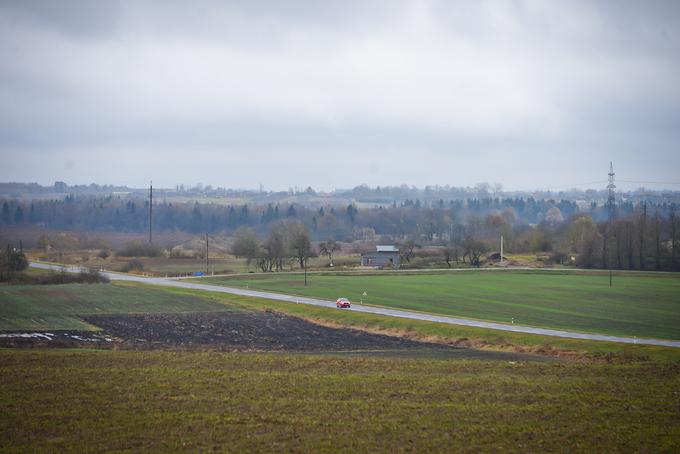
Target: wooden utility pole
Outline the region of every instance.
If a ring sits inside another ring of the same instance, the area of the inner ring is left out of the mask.
[[[610,160],[610,170],[608,174],[608,184],[607,188],[608,192],[608,198],[607,202],[608,212],[608,222],[606,226],[603,241],[603,263],[609,270],[609,287],[612,288],[612,276],[610,251],[608,247],[609,236],[610,232],[613,232],[613,224],[616,213],[615,212],[616,208],[615,185],[615,174],[613,170],[613,164]]]
[[[209,274],[209,237],[207,232],[205,236],[206,240],[206,275]]]
[[[647,213],[646,200],[643,204],[640,224],[639,235],[639,261],[640,269],[643,270],[645,269],[645,262],[644,239],[646,220]]]
[[[500,263],[502,266],[503,262],[503,235],[501,235],[500,240]]]
[[[671,206],[670,218],[671,236],[671,269],[674,270],[676,269],[676,253],[677,255],[676,248],[677,248],[676,241],[676,212],[675,214],[676,207],[674,203]]]
[[[149,200],[149,242],[151,245],[152,241],[152,217],[153,195],[153,191],[152,182],[150,183]]]

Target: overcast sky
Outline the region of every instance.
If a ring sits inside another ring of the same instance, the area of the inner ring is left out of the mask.
[[[0,0],[0,181],[91,183],[145,186],[151,178],[157,186],[201,183],[227,187],[281,189],[297,186],[328,189],[358,185],[435,185],[471,186],[478,182],[501,183],[505,189],[554,188],[605,180],[610,159],[620,180],[680,182],[680,2],[676,1],[371,1],[139,1],[56,1]],[[651,188],[680,186],[645,184]]]

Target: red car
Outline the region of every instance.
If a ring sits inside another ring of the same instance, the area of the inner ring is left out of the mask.
[[[339,308],[350,308],[351,306],[350,301],[346,298],[338,298],[336,301],[336,306]]]

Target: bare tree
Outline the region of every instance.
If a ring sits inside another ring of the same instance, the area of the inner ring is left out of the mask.
[[[290,244],[290,248],[293,255],[298,262],[299,262],[300,268],[305,268],[305,262],[312,252],[309,234],[305,226],[302,223],[296,222],[288,224],[288,233]]]
[[[622,259],[622,245],[623,247],[622,238],[622,223],[618,220],[614,226],[614,231],[613,233],[615,237],[616,258],[617,264],[616,262],[616,266],[619,270],[623,268]]]
[[[273,226],[267,239],[262,246],[260,254],[258,258],[258,266],[264,271],[279,271],[283,269],[283,261],[288,256],[287,251],[287,233],[285,224],[279,223]]]
[[[604,223],[600,225],[602,233],[602,258],[601,256],[602,265],[605,269],[609,267],[609,252],[608,248],[610,224]]]
[[[464,263],[467,256],[471,266],[479,267],[480,263],[481,255],[489,250],[488,249],[485,243],[481,241],[477,240],[470,236],[463,241],[463,259]]]
[[[328,256],[330,263],[330,267],[334,267],[333,259],[334,253],[340,249],[340,244],[331,237],[326,240],[327,241],[319,243],[319,253]]]
[[[410,258],[412,258],[413,254],[415,248],[421,248],[421,245],[417,244],[414,239],[410,238],[400,244],[400,261],[402,264],[404,260],[410,264]]]
[[[646,202],[644,202],[642,212],[640,216],[639,229],[639,261],[640,269],[643,270],[645,269],[645,258],[644,241],[646,221],[646,210],[647,212]]]
[[[626,222],[626,248],[628,259],[628,268],[633,270],[634,264],[634,240],[633,227],[632,222]]]
[[[234,241],[231,248],[232,254],[237,257],[245,257],[247,260],[247,266],[250,267],[251,262],[258,257],[260,250],[260,243],[253,229],[247,228],[239,228],[234,234]]]
[[[597,249],[602,238],[594,221],[588,216],[581,216],[572,224],[570,232],[575,249],[578,253],[578,264],[583,267],[588,268],[595,266],[596,260]]]
[[[655,254],[655,269],[658,271],[661,267],[661,253],[660,230],[660,219],[658,209],[656,209],[654,219],[654,232]]]
[[[444,258],[446,263],[448,267],[451,268],[451,263],[453,259],[458,265],[459,261],[460,248],[457,243],[451,242],[445,246],[443,252]]]

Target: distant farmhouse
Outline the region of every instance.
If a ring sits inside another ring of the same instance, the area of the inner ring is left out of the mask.
[[[397,268],[399,265],[399,251],[394,245],[378,245],[375,252],[362,253],[361,258],[361,265],[378,268],[386,268],[384,267]]]

